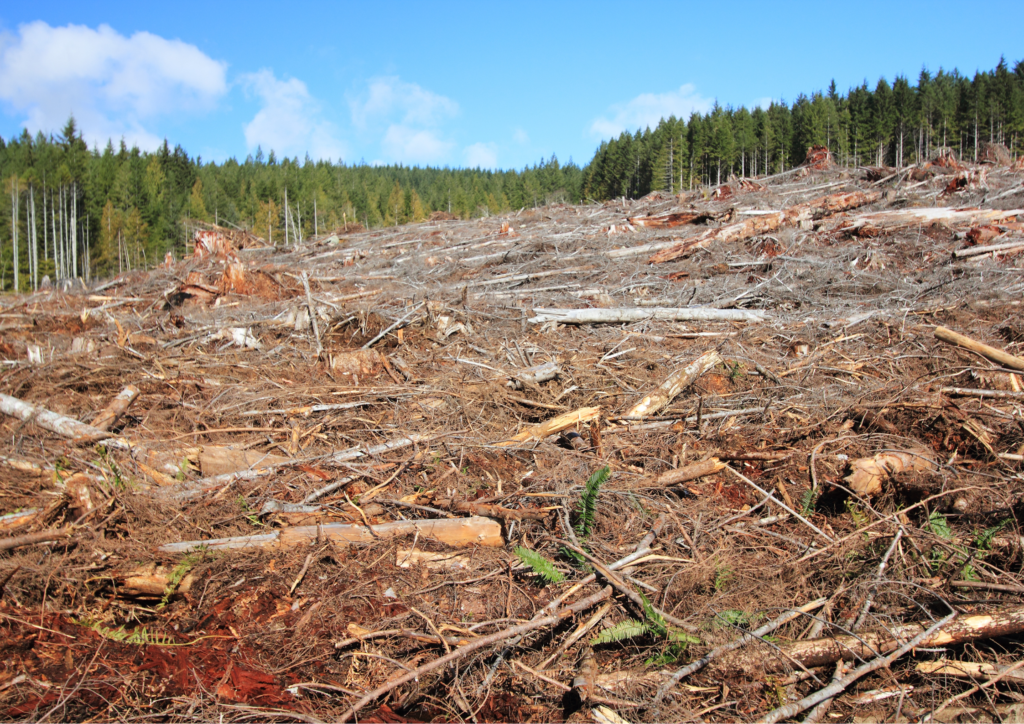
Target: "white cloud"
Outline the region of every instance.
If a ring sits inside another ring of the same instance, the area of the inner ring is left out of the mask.
[[[678,118],[688,118],[692,111],[704,113],[712,109],[713,101],[698,94],[693,84],[683,84],[679,89],[660,94],[648,93],[642,94],[623,104],[615,104],[610,106],[608,115],[595,119],[590,127],[591,134],[598,138],[606,138],[616,136],[627,130],[631,132],[649,126],[653,129],[661,119],[674,115]]]
[[[529,145],[529,139],[528,135],[524,129],[520,128],[516,128],[513,134],[513,140],[517,143],[521,145]]]
[[[754,100],[749,108],[752,110],[756,108],[760,108],[766,110],[770,107],[772,103],[777,102],[775,98],[769,97],[762,97]]]
[[[431,130],[414,128],[400,124],[392,124],[388,128],[381,142],[381,148],[389,159],[407,164],[438,164],[444,161],[449,152],[454,148],[454,144],[440,138]]]
[[[379,129],[385,129],[383,135],[378,137],[380,148],[389,163],[422,164],[439,164],[449,162],[455,143],[447,139],[442,131],[445,123],[459,114],[459,103],[412,83],[406,82],[395,76],[387,76],[370,79],[365,94],[349,100],[349,104],[353,127],[364,136],[372,137],[379,133]]]
[[[319,103],[311,96],[305,83],[295,78],[280,80],[267,68],[244,76],[240,79],[248,91],[259,97],[263,106],[249,123],[243,127],[247,146],[251,151],[260,145],[266,153],[273,149],[277,155],[302,157],[307,153],[315,159],[342,159],[346,154],[345,145],[338,139],[336,130],[333,125],[324,119]]]
[[[493,143],[487,143],[479,142],[469,146],[464,150],[464,154],[467,168],[497,169],[497,146]]]
[[[363,97],[349,101],[353,122],[356,127],[362,129],[372,122],[382,119],[413,127],[426,127],[435,126],[447,119],[456,116],[459,111],[459,106],[455,101],[427,90],[416,84],[405,82],[394,76],[376,78],[370,81],[367,94]]]
[[[79,25],[52,27],[41,20],[21,25],[16,33],[0,37],[0,100],[24,117],[24,125],[33,131],[54,132],[61,128],[72,113],[88,143],[103,145],[108,138],[125,137],[126,141],[150,149],[160,144],[160,137],[149,128],[160,117],[202,112],[211,109],[227,91],[226,63],[212,59],[193,45],[141,31],[127,37],[104,24],[95,29]]]

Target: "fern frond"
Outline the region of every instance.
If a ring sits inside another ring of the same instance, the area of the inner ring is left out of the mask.
[[[159,609],[166,607],[179,584],[193,567],[200,557],[193,553],[188,555],[177,565],[173,569],[168,577],[168,582],[166,586],[161,600],[157,607]]]
[[[588,537],[592,529],[597,505],[597,500],[601,485],[610,477],[610,468],[605,466],[591,475],[586,484],[577,506],[577,519],[575,531],[580,540]]]
[[[662,615],[654,608],[645,595],[641,592],[639,594],[642,600],[643,611],[646,623],[651,632],[655,635],[660,637],[666,635],[668,631],[667,623]]]
[[[554,567],[554,563],[542,555],[534,551],[518,545],[514,552],[523,564],[530,568],[535,573],[542,577],[547,583],[554,584],[558,583],[564,580],[564,575]]]
[[[632,619],[628,619],[603,630],[590,640],[590,645],[595,645],[615,642],[644,635],[651,633],[650,628],[646,623]]]

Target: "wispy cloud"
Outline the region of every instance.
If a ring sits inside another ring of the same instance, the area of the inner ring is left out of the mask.
[[[445,123],[458,115],[460,110],[458,102],[395,76],[372,78],[364,94],[349,100],[353,127],[363,135],[372,136],[381,128],[385,129],[379,140],[380,146],[388,161],[413,164],[437,164],[447,161],[456,144],[446,138],[443,129]]]
[[[206,112],[227,92],[226,63],[212,59],[194,45],[145,32],[124,36],[105,24],[95,29],[79,25],[53,27],[40,20],[19,26],[17,32],[0,36],[0,101],[24,117],[24,125],[31,130],[48,132],[61,127],[72,113],[89,143],[103,143],[109,138],[121,137],[144,148],[154,148],[162,141],[154,126],[159,118]]]
[[[712,109],[713,101],[698,94],[693,84],[683,84],[679,89],[658,94],[652,93],[641,94],[627,102],[610,106],[607,113],[593,121],[589,130],[594,137],[603,138],[617,136],[624,131],[633,131],[649,126],[654,128],[661,119],[674,115],[678,118],[687,118],[694,111],[704,113]]]
[[[418,129],[399,124],[394,124],[388,127],[381,142],[381,148],[389,160],[409,164],[438,164],[443,162],[454,147],[454,143],[441,139],[434,131],[426,129]]]
[[[353,123],[359,129],[365,128],[369,123],[385,119],[411,127],[435,126],[443,121],[458,115],[459,105],[455,101],[423,88],[416,84],[403,81],[398,76],[377,77],[369,82],[366,94],[349,102]]]
[[[260,99],[262,107],[244,128],[247,147],[252,150],[259,146],[266,151],[273,150],[278,154],[290,156],[303,156],[308,152],[312,158],[340,160],[346,156],[346,146],[338,137],[337,129],[325,119],[319,103],[311,96],[305,83],[296,78],[280,79],[268,68],[241,76],[240,80],[247,91]]]
[[[469,146],[464,150],[465,166],[468,168],[497,169],[497,155],[498,149],[496,144],[492,143],[477,142]]]
[[[755,99],[751,104],[750,108],[752,110],[756,108],[760,108],[766,110],[774,103],[778,101],[770,96],[768,97],[763,97]]]

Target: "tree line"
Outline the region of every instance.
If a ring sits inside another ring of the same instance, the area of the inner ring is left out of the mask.
[[[635,199],[657,189],[673,193],[704,184],[719,184],[731,175],[754,176],[781,172],[802,162],[809,146],[828,146],[837,162],[850,167],[866,165],[902,167],[929,158],[939,147],[951,147],[963,158],[977,160],[982,143],[1002,143],[1016,156],[1024,129],[1024,61],[1017,61],[1012,71],[1002,57],[994,70],[967,77],[957,72],[921,70],[915,85],[900,75],[891,84],[883,77],[871,90],[866,81],[841,95],[833,81],[826,91],[799,95],[793,103],[773,102],[766,108],[725,108],[716,103],[709,113],[692,113],[689,119],[664,118],[654,130],[646,128],[603,142],[584,171],[583,195],[599,200],[623,196]]]
[[[1024,60],[1011,70],[1002,58],[994,70],[969,77],[953,72],[922,70],[915,85],[898,75],[891,85],[883,77],[871,90],[866,82],[840,95],[833,81],[827,91],[798,96],[794,103],[772,102],[767,108],[723,107],[716,103],[709,113],[663,119],[654,130],[647,128],[603,142],[585,168],[550,157],[519,171],[355,165],[264,155],[261,148],[241,162],[206,163],[167,141],[153,153],[109,141],[103,150],[88,147],[72,117],[58,135],[24,132],[9,141],[0,140],[0,291],[36,289],[44,278],[100,277],[155,265],[169,252],[180,258],[188,246],[190,232],[199,221],[243,228],[277,245],[357,224],[371,228],[424,220],[437,211],[461,218],[487,216],[550,203],[643,196],[657,189],[672,192],[720,182],[732,175],[753,176],[777,173],[802,162],[808,146],[827,146],[840,164],[902,166],[929,157],[938,147],[951,147],[963,157],[975,159],[983,142],[1003,143],[1016,155],[1024,128]]]
[[[518,171],[355,165],[277,157],[260,149],[241,162],[207,163],[166,142],[153,153],[109,142],[103,150],[89,149],[72,117],[58,136],[31,135],[26,131],[7,142],[0,138],[0,173],[5,189],[0,202],[0,291],[36,289],[45,276],[54,279],[101,277],[156,265],[169,251],[179,259],[189,245],[191,231],[202,222],[246,229],[276,245],[358,224],[370,228],[420,221],[439,211],[462,219],[499,214],[549,203],[579,201],[583,170],[571,162],[562,165],[555,156]]]

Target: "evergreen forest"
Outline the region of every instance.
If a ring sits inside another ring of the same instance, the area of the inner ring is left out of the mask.
[[[98,278],[158,264],[168,251],[179,259],[187,248],[190,231],[199,221],[243,228],[275,244],[360,224],[372,228],[425,220],[435,211],[466,219],[494,215],[545,204],[641,197],[657,189],[671,193],[724,181],[727,177],[775,174],[801,163],[810,145],[828,146],[839,165],[901,167],[927,158],[941,147],[950,147],[963,158],[976,160],[983,143],[1001,143],[1017,156],[1024,131],[1024,60],[1010,68],[1002,58],[994,70],[967,77],[956,71],[920,72],[915,84],[903,76],[854,87],[841,95],[832,81],[827,90],[752,109],[714,106],[708,113],[662,119],[656,128],[638,129],[602,143],[588,165],[561,164],[554,155],[522,170],[496,170],[375,166],[282,158],[259,149],[243,161],[208,162],[166,142],[153,153],[108,142],[104,149],[88,147],[72,117],[58,135],[28,134],[0,141],[0,291],[35,289],[43,279]]]

